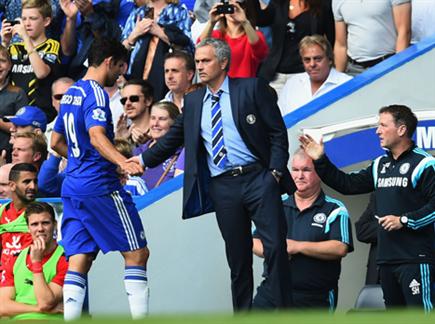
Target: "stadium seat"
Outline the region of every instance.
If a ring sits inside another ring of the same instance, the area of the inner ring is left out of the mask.
[[[382,289],[380,285],[365,285],[361,290],[359,294],[355,303],[354,310],[385,310],[385,306]]]

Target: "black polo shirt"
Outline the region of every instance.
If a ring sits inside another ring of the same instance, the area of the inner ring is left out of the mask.
[[[284,208],[288,229],[287,238],[299,241],[322,242],[322,241],[335,240],[342,242],[348,245],[348,252],[353,252],[353,243],[351,225],[347,209],[341,202],[328,196],[326,196],[322,191],[311,207],[300,212],[295,203],[294,196],[291,196],[284,201]],[[292,283],[293,289],[299,290],[320,291],[327,291],[331,289],[337,288],[339,278],[341,270],[341,260],[323,260],[311,257],[301,254],[295,254],[291,258],[289,263],[292,275]]]

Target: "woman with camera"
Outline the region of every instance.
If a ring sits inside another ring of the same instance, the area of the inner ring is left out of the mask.
[[[204,38],[211,37],[224,40],[229,44],[231,51],[231,60],[230,69],[228,73],[229,77],[255,77],[260,63],[268,56],[268,47],[264,35],[259,31],[254,28],[255,24],[249,11],[249,7],[246,4],[246,0],[242,2],[240,1],[230,0],[229,2],[217,3],[213,6],[209,13],[209,19],[200,37],[200,41]],[[219,29],[214,30],[215,25],[219,22]]]

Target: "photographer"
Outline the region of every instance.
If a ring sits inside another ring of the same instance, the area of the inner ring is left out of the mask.
[[[220,39],[225,41],[229,44],[231,51],[231,62],[228,74],[231,77],[255,77],[260,63],[268,56],[268,47],[264,36],[260,31],[256,31],[254,27],[255,23],[247,2],[242,0],[238,1],[231,0],[228,2],[220,2],[215,4],[209,12],[209,19],[200,37],[200,40],[210,37]],[[217,22],[219,22],[219,30],[213,30]]]

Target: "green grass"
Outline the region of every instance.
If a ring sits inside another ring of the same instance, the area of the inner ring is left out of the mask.
[[[435,323],[435,319],[433,315],[424,315],[422,311],[377,312],[342,313],[338,312],[332,315],[324,312],[302,311],[297,312],[279,312],[257,313],[230,315],[224,315],[220,314],[212,315],[154,315],[140,321],[134,321],[134,323],[155,324],[219,324],[223,323],[228,324],[327,324],[374,324],[378,323],[385,324],[421,324],[431,324]],[[103,317],[85,318],[79,321],[73,323],[89,324],[118,323],[129,321],[129,318],[123,317],[112,316],[110,317]]]

